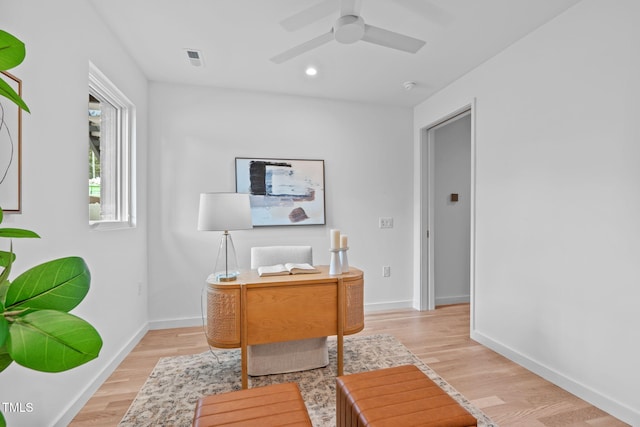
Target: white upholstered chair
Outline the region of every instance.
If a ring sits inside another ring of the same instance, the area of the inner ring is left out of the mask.
[[[308,339],[248,346],[248,374],[254,376],[301,371],[327,366],[329,362],[328,354],[327,337],[321,337]],[[261,266],[266,266],[290,262],[295,263],[307,263],[312,264],[312,246],[267,246],[265,247],[251,247],[251,268],[256,269]]]

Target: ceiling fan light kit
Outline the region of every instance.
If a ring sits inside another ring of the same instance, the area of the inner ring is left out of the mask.
[[[323,45],[333,40],[345,44],[351,44],[361,40],[370,43],[414,54],[424,46],[425,41],[384,29],[366,24],[364,20],[358,13],[354,0],[342,0],[340,4],[340,16],[336,21],[332,29],[328,32],[283,52],[271,58],[272,62],[279,64]],[[311,8],[306,12],[318,14],[318,19],[322,18],[324,12]],[[310,20],[310,16],[306,16],[305,20]]]
[[[344,44],[351,44],[362,39],[365,34],[365,25],[364,21],[361,17],[352,15],[347,15],[345,16],[341,16],[336,22],[333,29],[335,40]]]

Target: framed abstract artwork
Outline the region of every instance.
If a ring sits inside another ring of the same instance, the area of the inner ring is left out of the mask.
[[[324,168],[324,160],[316,160],[254,158],[236,158],[236,193],[249,193],[252,213],[253,226],[316,225],[325,225]]]
[[[21,146],[22,140],[21,130],[22,110],[13,103],[4,97],[0,97],[0,206],[5,213],[21,213]],[[21,80],[7,72],[2,71],[3,79],[17,93],[21,96],[22,88],[22,84]]]

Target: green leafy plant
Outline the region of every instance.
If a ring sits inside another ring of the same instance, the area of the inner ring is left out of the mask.
[[[7,368],[13,361],[25,367],[44,372],[60,372],[74,368],[98,357],[103,342],[96,329],[86,321],[68,312],[77,306],[88,293],[90,284],[90,272],[84,260],[79,257],[69,257],[57,259],[36,266],[19,275],[12,281],[8,281],[15,255],[11,243],[9,251],[0,251],[0,266],[4,268],[0,276],[0,372]],[[0,228],[0,237],[9,238],[39,238],[37,234],[29,230],[12,228]],[[6,425],[0,413],[0,426]],[[0,208],[0,224],[4,217]]]
[[[44,372],[60,372],[74,368],[98,357],[103,344],[101,336],[91,324],[69,312],[81,302],[89,291],[90,283],[90,272],[84,260],[79,257],[66,257],[43,263],[24,272],[10,282],[9,278],[16,256],[13,250],[12,238],[39,238],[38,234],[30,230],[15,228],[0,228],[0,238],[9,239],[9,251],[0,250],[0,337],[0,373],[13,362],[31,369]],[[9,33],[0,30],[0,71],[5,71],[20,64],[25,58],[25,45]],[[0,94],[15,103],[20,108],[28,112],[28,107],[21,98],[4,80],[0,79]],[[6,427],[6,420],[0,411],[0,427]],[[4,217],[0,206],[0,225]]]

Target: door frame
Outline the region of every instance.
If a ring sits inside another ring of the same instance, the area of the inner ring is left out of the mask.
[[[419,184],[420,228],[419,261],[420,265],[419,270],[420,277],[419,284],[419,310],[435,310],[435,287],[433,269],[434,254],[433,239],[429,239],[429,233],[433,230],[434,206],[432,198],[434,194],[434,167],[433,163],[434,155],[433,139],[430,131],[451,120],[469,113],[471,117],[470,142],[471,155],[470,207],[470,282],[471,327],[474,328],[475,275],[476,246],[475,241],[476,193],[476,150],[475,129],[476,109],[475,100],[457,109],[420,129],[420,163]]]

